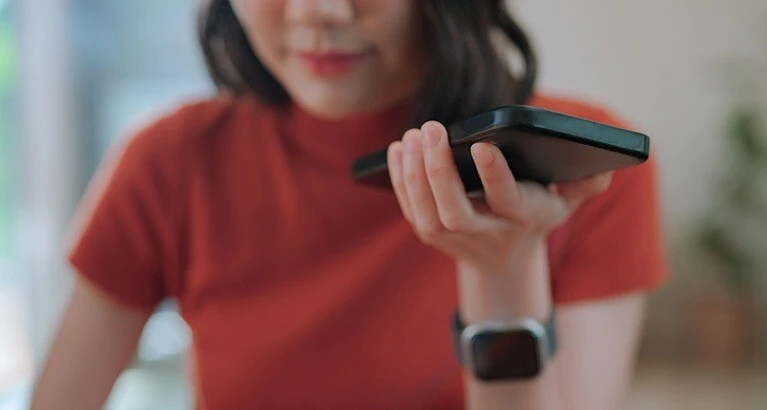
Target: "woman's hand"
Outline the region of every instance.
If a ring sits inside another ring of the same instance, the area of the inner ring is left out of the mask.
[[[504,157],[498,148],[488,143],[477,143],[470,149],[484,188],[484,202],[470,200],[459,177],[448,141],[446,129],[439,122],[429,121],[419,129],[411,129],[405,133],[402,140],[392,143],[388,150],[388,162],[393,188],[405,217],[412,225],[419,238],[425,243],[435,247],[463,264],[467,264],[486,272],[503,272],[541,245],[550,231],[563,223],[582,202],[606,190],[609,186],[612,174],[608,173],[575,182],[545,187],[538,184],[516,181]]]

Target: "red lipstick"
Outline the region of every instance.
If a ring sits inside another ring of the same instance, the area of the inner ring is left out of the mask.
[[[317,76],[324,77],[330,77],[342,75],[348,73],[358,66],[368,54],[362,53],[332,52],[331,53],[309,52],[301,52],[296,55],[309,72]]]

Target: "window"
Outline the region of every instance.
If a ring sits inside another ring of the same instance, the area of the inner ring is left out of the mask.
[[[80,87],[80,129],[83,134],[86,159],[92,172],[106,152],[118,140],[126,137],[141,124],[170,109],[178,102],[208,94],[211,86],[196,44],[196,7],[199,2],[184,0],[97,0],[76,0],[73,14],[75,31],[76,73]],[[174,305],[169,303],[161,307],[150,320],[144,332],[135,364],[120,377],[107,407],[111,410],[134,408],[155,408],[174,409],[189,408],[190,396],[183,371],[185,364],[184,356],[189,339],[187,327],[175,312]]]
[[[63,265],[48,249],[58,246],[57,227],[68,225],[67,202],[78,195],[107,150],[119,139],[128,136],[135,127],[184,100],[207,94],[211,87],[196,45],[195,24],[197,2],[185,0],[56,0],[0,0],[0,330],[0,410],[18,410],[26,408],[34,369],[46,353],[42,349],[55,322],[54,315],[59,304],[50,302],[63,292],[57,288]],[[142,339],[135,364],[120,377],[106,409],[147,408],[181,409],[190,407],[184,371],[184,355],[189,338],[186,326],[176,313],[173,304],[166,304],[151,318]],[[68,79],[59,75],[58,64],[73,68],[75,89],[53,87],[52,95],[63,104],[42,104],[47,118],[54,118],[53,125],[30,127],[30,119],[14,114],[16,95],[25,95],[24,105],[49,101],[46,87],[29,90],[40,83],[40,79],[19,76],[19,64],[32,64],[38,69],[51,54],[55,56],[49,66],[32,72],[45,77],[43,83]],[[27,191],[47,192],[45,185],[50,171],[68,169],[56,178],[67,188],[43,198],[32,198],[33,210],[27,211]],[[56,43],[45,38],[67,29],[73,46],[60,54],[50,52]],[[60,145],[75,142],[76,148],[62,154],[45,147],[48,138]],[[39,241],[27,228],[29,221],[46,225]],[[28,262],[39,257],[55,258],[55,268]],[[62,164],[48,166],[39,156],[38,149]],[[45,215],[47,203],[57,203],[55,215]],[[61,131],[66,138],[56,135],[58,123],[74,128]],[[25,136],[31,127],[36,146]],[[37,161],[18,160],[22,152]],[[55,22],[55,30],[49,30],[50,22]],[[55,7],[40,7],[54,2]],[[19,212],[22,202],[26,212]],[[24,48],[17,44],[24,39]]]
[[[7,1],[0,0],[0,259],[7,261],[11,254],[12,238],[14,230],[12,212],[12,182],[13,158],[11,154],[12,146],[12,116],[10,116],[12,87],[15,70],[15,55],[13,33],[6,7]],[[10,270],[0,270],[7,275]]]
[[[15,116],[13,115],[17,58],[14,31],[7,0],[0,0],[0,327],[3,335],[0,339],[0,410],[21,408],[21,401],[26,391],[25,387],[32,372],[32,351],[30,339],[28,307],[24,296],[27,284],[19,269],[15,241],[17,229],[15,214],[17,209],[16,194],[17,188],[15,184],[16,178],[15,156],[16,149]]]

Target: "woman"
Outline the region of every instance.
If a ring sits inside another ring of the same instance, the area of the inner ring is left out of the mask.
[[[535,60],[525,36],[498,1],[390,0],[211,0],[204,5],[199,39],[220,96],[190,104],[162,117],[131,138],[91,196],[70,260],[79,273],[74,295],[33,398],[33,409],[94,409],[100,407],[117,375],[130,360],[144,322],[161,299],[176,298],[193,334],[193,379],[198,409],[311,408],[454,409],[620,409],[627,388],[640,331],[644,294],[661,283],[666,273],[661,249],[654,162],[552,188],[516,182],[501,154],[492,145],[476,144],[471,150],[484,184],[484,201],[469,200],[455,172],[443,125],[500,105],[522,102],[619,126],[620,122],[605,110],[576,101],[534,94]],[[386,146],[394,192],[360,186],[349,178],[349,164],[358,156]],[[519,79],[509,73],[489,34],[499,29],[525,59],[527,72]],[[458,341],[468,325],[480,330],[485,340],[464,351]],[[486,331],[491,320],[511,326],[524,320],[540,332],[510,327],[500,334]]]

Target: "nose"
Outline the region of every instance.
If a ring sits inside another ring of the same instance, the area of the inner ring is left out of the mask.
[[[353,0],[286,0],[285,9],[285,18],[288,22],[307,25],[333,26],[347,24],[353,21],[355,17],[355,9]]]

